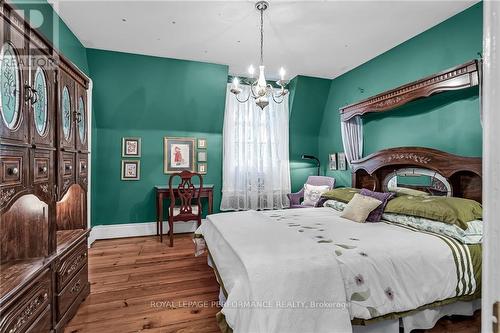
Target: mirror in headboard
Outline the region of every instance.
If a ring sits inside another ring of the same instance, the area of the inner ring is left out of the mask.
[[[452,196],[452,189],[451,185],[445,177],[433,170],[422,168],[402,168],[396,170],[385,177],[382,182],[382,189],[384,192],[389,191],[394,191],[399,188],[407,188],[422,191],[428,193],[429,195],[442,196]]]
[[[449,195],[471,199],[481,202],[482,182],[482,159],[478,157],[462,157],[430,148],[416,147],[402,147],[383,150],[351,163],[352,173],[352,187],[366,188],[376,191],[386,191],[389,186],[400,186],[424,190],[435,195]]]

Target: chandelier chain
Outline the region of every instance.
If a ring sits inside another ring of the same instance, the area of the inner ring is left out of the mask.
[[[260,44],[260,65],[262,65],[264,64],[263,57],[263,47],[264,43],[263,26],[263,14],[264,10],[262,7],[260,10],[260,35],[261,39]]]

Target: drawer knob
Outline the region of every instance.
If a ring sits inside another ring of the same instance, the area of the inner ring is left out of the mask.
[[[48,169],[46,168],[48,167],[44,166],[39,168],[39,172],[43,173],[44,175],[46,173]]]
[[[68,165],[68,163],[65,167],[66,170],[72,170],[72,165]]]
[[[8,169],[8,173],[11,175],[18,175],[19,173],[19,169],[16,167],[12,168],[10,168]]]
[[[87,168],[86,164],[82,164],[81,168],[83,169],[81,170],[85,170]]]

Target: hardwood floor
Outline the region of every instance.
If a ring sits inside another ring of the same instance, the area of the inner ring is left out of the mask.
[[[192,235],[184,234],[175,236],[175,247],[169,248],[166,243],[160,244],[156,237],[141,237],[96,241],[89,251],[89,278],[91,282],[91,294],[80,307],[77,314],[65,329],[65,333],[75,332],[108,333],[144,332],[181,333],[195,332],[200,333],[220,333],[214,315],[221,309],[217,307],[218,293],[219,289],[212,270],[207,265],[205,256],[194,258],[193,251]],[[480,333],[480,316],[478,312],[474,318],[443,319],[439,321],[435,328],[425,332],[440,333],[448,332],[459,333]]]

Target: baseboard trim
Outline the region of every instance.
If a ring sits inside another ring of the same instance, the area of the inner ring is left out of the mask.
[[[109,225],[99,225],[92,228],[88,241],[89,246],[97,240],[104,239],[108,239],[130,237],[147,236],[156,235],[156,222],[140,222],[136,223],[117,224]],[[174,223],[174,233],[183,233],[194,232],[196,229],[196,221],[188,222],[180,222]],[[168,222],[163,222],[163,228],[164,234],[167,234],[169,229]]]

